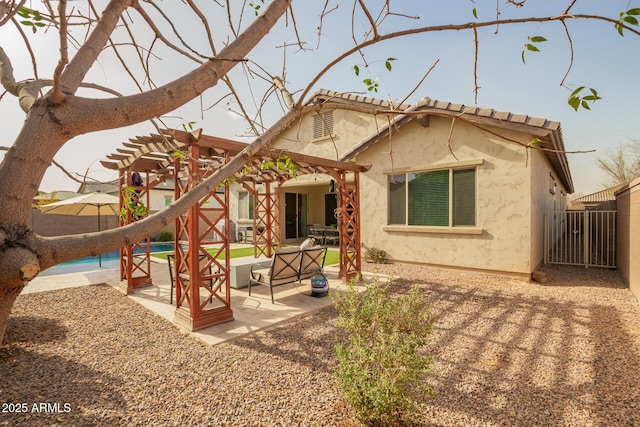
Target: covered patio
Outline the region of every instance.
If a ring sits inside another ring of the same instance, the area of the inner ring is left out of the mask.
[[[254,257],[271,257],[282,244],[280,186],[285,182],[299,175],[320,173],[330,175],[335,182],[338,199],[338,217],[340,264],[338,275],[345,282],[361,272],[359,195],[359,173],[369,169],[365,166],[272,149],[264,149],[251,156],[247,156],[244,167],[233,175],[232,179],[250,192],[254,199],[253,230]],[[234,319],[231,303],[229,251],[230,247],[229,192],[230,180],[226,180],[175,221],[175,250],[176,292],[174,322],[192,331]],[[121,225],[136,221],[135,206],[140,201],[149,207],[149,190],[168,179],[174,179],[176,200],[245,149],[247,144],[205,135],[200,131],[189,132],[166,130],[158,134],[132,139],[101,163],[106,167],[119,171],[121,189],[131,189],[120,193],[121,207],[127,207],[127,218],[121,218]],[[136,288],[152,285],[149,236],[146,241],[134,243],[121,249],[120,274],[120,288],[128,294]]]

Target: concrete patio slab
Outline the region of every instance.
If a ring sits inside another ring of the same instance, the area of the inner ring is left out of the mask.
[[[248,293],[248,288],[235,289],[231,288],[231,304],[234,320],[193,332],[179,327],[182,331],[211,345],[219,344],[249,334],[272,327],[283,321],[290,320],[298,316],[304,315],[332,304],[330,296],[319,298],[311,296],[310,280],[305,280],[299,284],[278,286],[274,288],[275,303],[271,303],[269,289],[264,286],[253,286],[251,297]],[[170,305],[170,280],[166,261],[154,259],[151,266],[153,285],[136,289],[129,297],[163,318],[173,323],[175,305]],[[105,269],[96,271],[40,277],[33,280],[22,293],[40,292],[103,283],[118,289],[119,281],[119,273],[117,269]],[[338,276],[338,265],[325,267],[324,271],[328,279],[331,291],[344,291],[346,286]],[[364,278],[370,278],[374,274],[364,273]]]

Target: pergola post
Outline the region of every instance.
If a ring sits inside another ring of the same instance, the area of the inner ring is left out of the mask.
[[[264,185],[264,191],[259,190],[255,182],[250,186],[243,182],[244,188],[251,193],[254,199],[253,231],[254,241],[254,257],[258,258],[261,254],[267,257],[272,257],[276,248],[281,247],[280,230],[280,199],[279,186],[274,186],[271,181],[267,181],[261,184]]]
[[[359,275],[362,267],[360,250],[361,246],[360,229],[361,219],[360,214],[359,191],[359,173],[354,171],[354,176],[353,183],[347,182],[346,171],[340,170],[330,174],[336,179],[339,198],[339,222],[340,238],[339,242],[340,250],[340,275],[344,281],[348,281]]]
[[[228,184],[225,183],[189,209],[185,216],[176,220],[175,272],[176,280],[176,310],[174,316],[174,322],[192,331],[234,319],[231,307],[229,273],[229,220],[228,216],[229,198]],[[176,197],[198,184],[205,176],[199,165],[198,160],[200,156],[198,143],[189,145],[188,176],[187,183],[183,186],[178,184],[178,174],[176,174]]]
[[[120,290],[127,295],[133,292],[135,288],[152,285],[150,257],[150,234],[144,240],[124,246],[120,249]],[[124,207],[127,213],[126,217],[120,215],[119,220],[121,226],[131,223],[138,219],[133,217],[132,212],[126,207],[131,203],[138,203],[138,200],[144,198],[144,202],[148,208],[150,202],[149,183],[149,175],[146,174],[145,184],[141,186],[134,186],[132,180],[132,170],[126,170],[121,173],[119,179],[119,186],[120,190],[119,195],[121,209]],[[131,187],[135,191],[134,196],[127,195],[123,190],[127,187]],[[131,199],[125,199],[131,197]]]

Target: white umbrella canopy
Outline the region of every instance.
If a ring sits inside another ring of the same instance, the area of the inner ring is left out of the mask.
[[[44,213],[84,216],[98,216],[102,214],[111,215],[118,215],[120,210],[119,205],[119,198],[110,194],[102,193],[90,193],[57,202],[41,206],[39,209]]]
[[[89,193],[72,198],[45,205],[39,208],[44,214],[76,215],[77,216],[97,216],[98,222],[98,231],[100,231],[100,218],[101,214],[112,215],[118,215],[120,209],[119,204],[119,198],[115,196],[104,193]],[[100,253],[98,257],[100,268],[102,265]]]

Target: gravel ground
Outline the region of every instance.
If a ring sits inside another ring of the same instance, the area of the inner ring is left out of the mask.
[[[0,353],[0,425],[17,426],[350,426],[332,374],[335,310],[330,307],[269,330],[211,348],[186,334],[108,286],[101,285],[23,295],[17,300]],[[421,426],[640,426],[640,308],[615,271],[577,268],[547,268],[550,280],[545,286],[494,275],[440,270],[414,266],[388,265],[374,267],[381,273],[396,274],[393,291],[401,294],[416,284],[428,293],[437,325],[427,349],[436,359],[428,379],[436,388],[436,396],[424,402]]]

